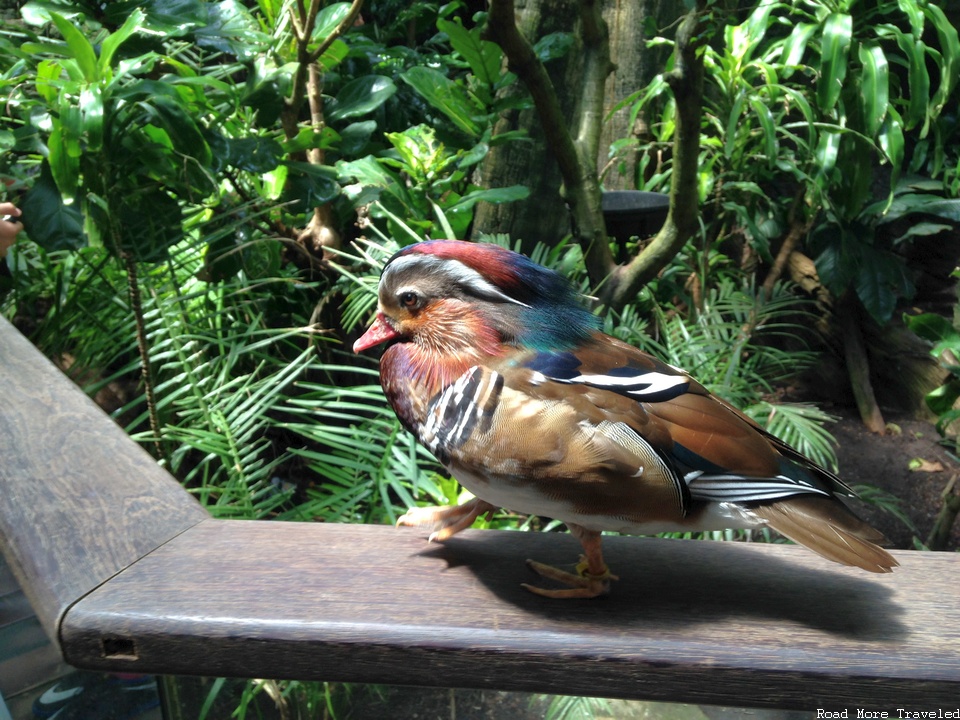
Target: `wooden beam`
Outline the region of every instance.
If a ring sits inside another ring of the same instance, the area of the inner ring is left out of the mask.
[[[69,605],[169,539],[208,517],[197,502],[118,426],[3,318],[0,316],[0,547],[48,635],[55,640],[61,617]]]
[[[526,557],[570,567],[580,547],[569,535],[469,530],[443,544],[428,544],[422,531],[376,526],[210,521],[190,529],[79,602],[65,617],[63,636],[68,661],[81,667],[157,673],[286,678],[505,689],[744,706],[790,707],[940,707],[960,699],[960,602],[957,591],[960,556],[942,553],[897,552],[902,568],[881,577],[837,566],[795,546],[722,543],[612,537],[605,540],[610,568],[621,576],[608,597],[589,601],[557,601],[534,596],[519,585],[540,580],[524,566]]]
[[[747,706],[804,708],[955,709],[960,688],[960,554],[897,551],[901,568],[880,576],[840,567],[795,546],[681,541],[618,537],[605,538],[605,556],[620,579],[609,597],[587,601],[556,601],[531,595],[519,583],[540,581],[525,568],[525,557],[571,567],[580,546],[568,535],[468,530],[444,544],[428,544],[420,530],[368,526],[214,520],[133,441],[5,322],[0,321],[0,545],[38,614],[70,663],[82,668],[148,673],[287,678],[506,689]]]

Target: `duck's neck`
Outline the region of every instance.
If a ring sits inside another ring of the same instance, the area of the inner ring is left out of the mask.
[[[502,356],[508,349],[498,332],[477,313],[439,321],[435,319],[429,323],[430,333],[420,333],[413,341],[395,343],[385,351],[380,362],[381,383],[387,398],[404,424],[411,429],[423,422],[430,401],[472,367],[492,361]]]

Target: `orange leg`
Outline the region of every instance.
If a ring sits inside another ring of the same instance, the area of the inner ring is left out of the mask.
[[[570,524],[571,533],[582,543],[584,552],[576,569],[577,573],[572,573],[532,560],[527,560],[528,566],[542,577],[560,582],[571,587],[563,589],[546,589],[524,583],[523,587],[534,593],[545,597],[562,599],[571,598],[592,598],[609,592],[611,580],[618,580],[617,576],[611,574],[602,557],[602,540],[599,532]]]
[[[485,513],[493,513],[497,507],[478,498],[469,501],[457,506],[427,507],[409,509],[397,522],[397,526],[408,526],[424,528],[429,528],[433,531],[429,537],[429,542],[446,540],[462,530],[470,527],[477,518]]]

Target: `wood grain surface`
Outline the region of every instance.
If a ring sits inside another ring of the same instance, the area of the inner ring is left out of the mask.
[[[63,610],[79,598],[178,533],[208,517],[204,510],[103,412],[5,320],[0,317],[0,547],[50,637],[55,638]]]
[[[570,535],[468,530],[444,544],[429,544],[421,530],[371,526],[223,521],[212,520],[176,482],[0,317],[0,546],[45,626],[71,664],[88,669],[194,675],[288,678],[502,689],[764,707],[960,710],[960,554],[896,552],[901,568],[880,576],[838,566],[795,546],[697,542],[618,537],[605,538],[605,557],[620,578],[607,598],[563,602],[535,596],[520,588],[521,582],[541,582],[524,566],[525,557],[572,568],[580,547]]]
[[[65,618],[63,635],[68,661],[82,667],[164,673],[312,679],[506,689],[768,707],[941,707],[960,700],[960,554],[897,552],[902,568],[882,577],[839,567],[795,546],[697,542],[619,537],[605,539],[607,560],[621,579],[607,598],[561,602],[534,596],[519,586],[538,579],[523,564],[526,556],[568,567],[576,560],[579,545],[569,535],[469,530],[443,544],[427,544],[423,531],[374,526],[262,523],[209,520],[176,538],[75,605]]]

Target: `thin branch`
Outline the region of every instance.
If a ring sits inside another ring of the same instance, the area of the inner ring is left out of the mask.
[[[514,0],[491,0],[488,21],[488,30],[508,59],[511,70],[516,73],[531,94],[547,141],[557,162],[563,181],[565,197],[570,209],[574,235],[583,249],[588,274],[595,285],[601,284],[616,267],[607,242],[600,204],[599,182],[596,176],[596,151],[599,135],[599,122],[602,118],[602,99],[603,83],[611,69],[606,28],[601,16],[599,3],[595,0],[581,0],[580,7],[584,35],[585,72],[581,93],[588,116],[579,125],[577,139],[573,136],[562,111],[556,90],[544,66],[530,43],[516,27]]]
[[[664,77],[672,89],[676,104],[676,126],[674,136],[674,160],[668,216],[663,227],[647,247],[625,266],[621,266],[601,293],[601,299],[608,307],[619,309],[633,300],[644,285],[653,279],[697,231],[699,226],[698,192],[697,188],[700,128],[704,69],[701,49],[703,28],[700,18],[701,6],[687,14],[677,31],[675,46],[675,69]]]
[[[810,230],[814,221],[814,215],[804,219],[798,219],[797,215],[804,201],[805,192],[802,188],[796,196],[789,212],[788,221],[790,227],[771,268],[762,286],[762,297],[771,297],[776,282],[782,275],[790,257],[799,242]]]
[[[353,0],[346,16],[323,42],[310,55],[311,62],[316,62],[333,43],[338,38],[350,29],[355,23],[363,4],[363,0]]]

